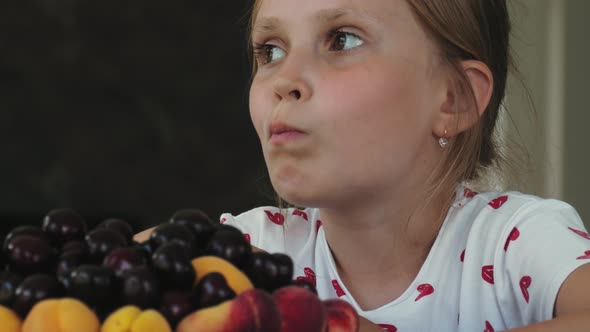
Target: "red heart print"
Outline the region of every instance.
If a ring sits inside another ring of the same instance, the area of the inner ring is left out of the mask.
[[[478,195],[478,192],[475,192],[468,188],[465,188],[464,191],[464,197],[467,198],[472,198],[477,195]]]
[[[251,238],[250,234],[246,233],[244,233],[244,236],[248,242],[249,243],[251,243]]]
[[[309,282],[314,285],[315,288],[316,286],[316,277],[315,273],[311,268],[307,267],[305,269],[304,267],[304,272],[305,276],[300,276],[295,279],[300,280],[304,280]]]
[[[486,328],[483,332],[495,332],[494,328],[493,327],[489,321],[487,321],[485,322]]]
[[[498,209],[504,205],[508,199],[508,196],[501,196],[497,198],[488,203],[492,208],[497,209]]]
[[[434,293],[434,288],[432,285],[428,284],[422,284],[417,287],[418,292],[420,292],[420,295],[415,299],[415,303],[416,302],[422,298],[432,294]]]
[[[299,216],[303,218],[304,220],[308,221],[308,216],[304,211],[298,210],[297,209],[293,211],[293,215]]]
[[[227,222],[227,219],[226,218],[222,218],[220,221],[221,224],[223,224]]]
[[[526,302],[529,303],[529,294],[528,290],[531,285],[532,281],[532,278],[529,276],[524,276],[520,281],[520,286],[521,290]]]
[[[580,230],[574,229],[575,228],[568,227],[569,229],[582,237],[586,239],[590,240],[590,234],[587,233]]]
[[[483,280],[491,284],[494,284],[493,267],[493,265],[482,266],[482,276]]]
[[[280,213],[277,213],[279,212],[273,214],[271,211],[265,210],[264,210],[271,222],[272,222],[278,225],[283,225],[285,220],[284,216]]]
[[[378,326],[385,331],[392,332],[397,332],[398,330],[394,325],[386,324],[377,324],[377,326]]]
[[[337,280],[332,280],[332,284],[335,290],[338,297],[341,297],[345,295],[345,293],[339,284]]]
[[[320,228],[323,224],[321,220],[317,220],[316,227],[316,234],[318,233]]]
[[[577,256],[577,260],[579,260],[590,259],[590,250],[586,250],[588,251],[585,251],[584,255],[585,253],[585,255],[578,257]]]
[[[520,234],[520,232],[515,226],[511,232],[505,243],[504,249],[506,252],[511,241],[515,241],[519,238]]]
[[[464,262],[465,256],[465,250],[463,250],[460,256],[461,263],[462,262]]]

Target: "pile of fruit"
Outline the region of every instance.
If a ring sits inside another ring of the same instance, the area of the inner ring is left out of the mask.
[[[157,226],[146,241],[140,243],[133,240],[134,230],[122,219],[106,219],[89,231],[84,219],[72,209],[54,209],[45,216],[41,226],[18,226],[4,237],[0,263],[0,327],[3,332],[141,332],[193,331],[206,332],[220,331],[311,332],[358,331],[359,321],[357,313],[347,302],[338,299],[320,300],[313,285],[304,280],[293,280],[293,262],[287,255],[253,251],[248,239],[237,228],[212,222],[206,214],[197,209],[177,211],[168,222]]]

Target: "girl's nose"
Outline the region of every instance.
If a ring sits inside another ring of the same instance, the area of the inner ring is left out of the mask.
[[[298,101],[300,102],[308,100],[312,94],[312,90],[309,82],[307,78],[305,78],[304,71],[301,65],[298,65],[293,62],[289,62],[289,59],[287,59],[280,71],[277,74],[273,83],[273,88],[278,101]]]

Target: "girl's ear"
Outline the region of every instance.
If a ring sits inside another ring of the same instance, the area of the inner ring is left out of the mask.
[[[488,66],[481,61],[473,60],[464,60],[461,65],[473,93],[451,80],[448,85],[446,99],[441,106],[433,131],[433,134],[437,137],[443,137],[447,138],[455,136],[462,132],[467,130],[476,124],[488,105],[493,91],[493,76]]]

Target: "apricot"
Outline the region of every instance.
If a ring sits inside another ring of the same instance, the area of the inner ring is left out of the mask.
[[[12,310],[4,306],[0,305],[0,322],[2,327],[2,331],[7,332],[21,332],[21,328],[22,324],[21,320],[17,314]]]
[[[140,308],[130,305],[121,308],[110,314],[104,322],[101,329],[101,332],[172,332],[172,329],[164,317],[158,312],[152,309],[146,310],[142,312]]]
[[[202,256],[191,260],[196,273],[196,280],[195,284],[199,282],[202,277],[212,272],[218,272],[222,274],[226,280],[228,284],[234,291],[237,296],[248,290],[254,288],[252,283],[247,276],[230,262],[222,258],[215,256]]]
[[[166,320],[158,311],[151,309],[142,312],[137,318],[134,322],[132,327],[131,332],[173,332],[170,326]]]
[[[135,306],[129,305],[120,308],[109,315],[103,323],[101,328],[101,332],[130,332],[133,323],[136,319],[141,313],[141,309]]]
[[[177,327],[176,332],[191,332],[195,331],[204,332],[278,332],[281,328],[280,314],[276,305],[270,295],[263,291],[258,289],[250,289],[232,300],[226,301],[215,306],[198,310],[184,318]]]
[[[22,328],[22,332],[98,332],[100,328],[100,323],[95,313],[83,303],[77,299],[69,298],[64,298],[60,299],[50,299],[39,302],[33,307],[25,319]]]
[[[306,289],[296,286],[285,286],[274,291],[272,295],[279,309],[281,318],[282,325],[281,332],[297,332],[301,331],[312,332],[325,332],[328,326],[326,309],[318,296],[314,293]]]
[[[326,310],[328,325],[328,332],[358,332],[360,327],[360,323],[358,314],[354,308],[346,301],[339,299],[329,299],[321,301]]]

